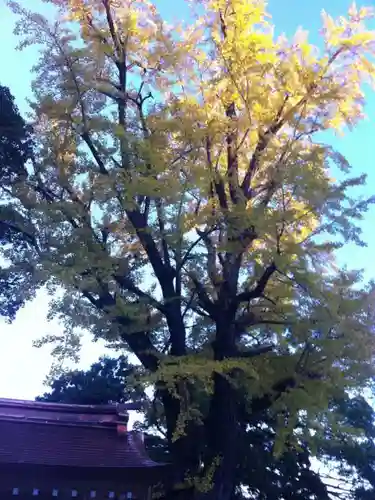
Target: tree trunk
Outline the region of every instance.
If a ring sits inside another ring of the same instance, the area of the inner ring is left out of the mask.
[[[239,418],[238,395],[229,378],[230,374],[213,373],[214,390],[207,419],[205,423],[207,450],[204,462],[206,470],[213,472],[210,489],[205,493],[199,496],[199,500],[231,500],[236,486],[236,473],[238,457],[239,431]],[[232,318],[232,314],[228,311],[223,311],[220,318],[217,322],[216,337],[214,348],[214,358],[219,362],[231,357],[235,350],[235,337]]]
[[[199,425],[195,422],[187,422],[184,435],[174,441],[173,436],[180,410],[180,400],[176,398],[166,390],[161,390],[160,395],[163,401],[167,423],[169,447],[173,466],[173,477],[166,490],[165,500],[231,500],[236,484],[236,469],[238,457],[239,426],[238,421],[238,404],[236,398],[236,392],[227,378],[216,372],[213,376],[214,380],[214,391],[211,399],[209,413],[203,425]],[[196,479],[199,486],[186,484],[181,487],[187,477]],[[202,474],[200,467],[203,460],[205,466]]]
[[[187,472],[190,477],[195,471],[195,477],[200,481],[203,488],[193,487],[183,489],[175,488],[168,492],[165,498],[167,500],[231,500],[236,486],[236,471],[238,456],[238,445],[239,431],[237,410],[236,393],[228,380],[220,374],[214,374],[214,393],[212,397],[209,414],[204,425],[205,436],[196,434],[198,428],[191,427],[187,429],[187,434],[171,445],[176,474],[176,482],[181,481]],[[203,436],[207,451],[204,455],[205,468],[203,478],[199,469],[199,453]]]
[[[236,393],[229,380],[220,374],[214,374],[214,392],[211,403],[210,412],[206,423],[207,443],[208,446],[206,462],[206,466],[208,470],[213,466],[212,486],[207,493],[198,497],[203,500],[230,500],[234,492],[236,484],[236,472],[238,456],[238,443],[239,437],[238,414],[236,397]]]
[[[240,428],[239,427],[239,416],[238,395],[230,380],[225,376],[219,373],[213,373],[214,392],[211,398],[209,412],[204,423],[204,428],[193,423],[187,427],[187,434],[177,442],[171,445],[173,450],[174,463],[182,473],[181,478],[187,471],[190,477],[195,473],[199,486],[180,491],[168,496],[168,500],[232,500],[235,489]],[[226,359],[225,353],[232,351],[232,342],[231,327],[226,327],[223,321],[217,330],[217,340],[215,348],[215,359],[220,360]],[[202,458],[204,465],[203,474],[199,467]],[[178,418],[176,412],[172,418]],[[168,405],[171,410],[173,405]],[[177,405],[173,410],[177,411]],[[172,419],[169,424],[173,425]]]
[[[202,439],[204,439],[203,430],[203,426],[193,421],[187,422],[184,430],[184,434],[176,439],[174,434],[181,409],[180,404],[180,400],[175,397],[166,389],[161,394],[165,412],[167,428],[167,437],[172,460],[178,481],[183,481],[185,474],[195,475],[199,469],[201,451]]]

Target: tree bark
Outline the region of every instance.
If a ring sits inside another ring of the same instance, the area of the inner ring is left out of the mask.
[[[231,500],[236,486],[236,472],[238,456],[239,427],[238,416],[238,407],[235,389],[227,378],[219,373],[214,373],[214,392],[211,403],[210,410],[205,427],[206,428],[208,451],[207,449],[206,467],[213,466],[212,486],[206,493],[199,495],[199,500]]]
[[[205,460],[205,468],[209,470],[213,466],[212,484],[210,489],[205,493],[199,496],[199,500],[230,500],[234,492],[236,484],[236,474],[239,433],[239,410],[236,390],[230,379],[230,374],[213,373],[214,390],[211,400],[209,412],[205,425],[207,448]],[[223,309],[217,320],[216,337],[214,345],[214,357],[216,361],[223,361],[235,352],[235,333],[233,319],[233,311]]]
[[[236,486],[236,472],[238,456],[239,431],[236,393],[230,382],[220,374],[214,374],[214,391],[211,401],[209,413],[203,427],[193,423],[187,426],[186,435],[171,443],[170,447],[175,473],[173,480],[174,485],[166,493],[165,500],[231,500]],[[203,487],[187,484],[182,488],[178,487],[178,483],[182,484],[186,475],[196,478]],[[173,417],[172,412],[177,410],[177,406],[173,409],[174,402],[170,401],[167,404],[166,413],[171,418],[176,418],[177,414]],[[199,467],[201,461],[202,443],[206,444],[203,455],[204,467],[203,475]],[[166,400],[164,395],[164,405]],[[174,425],[171,420],[170,425]]]
[[[236,475],[238,455],[239,435],[239,410],[236,390],[227,376],[220,373],[213,373],[213,380],[214,388],[210,403],[209,411],[204,423],[204,427],[192,423],[187,428],[186,436],[171,444],[171,449],[174,449],[175,464],[180,471],[179,478],[188,472],[189,476],[197,479],[197,485],[185,489],[172,491],[167,496],[167,500],[231,500],[236,487]],[[214,347],[214,356],[217,361],[222,361],[230,355],[235,346],[233,331],[233,323],[228,321],[229,315],[222,314],[220,323],[218,321],[216,340]],[[199,468],[203,462],[203,470]],[[178,418],[178,412],[173,417]],[[172,419],[169,425],[173,426]],[[166,405],[171,409],[172,405]]]

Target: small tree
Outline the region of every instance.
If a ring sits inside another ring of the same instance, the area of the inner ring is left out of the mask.
[[[369,10],[352,7],[347,18],[336,22],[324,13],[324,52],[319,54],[300,31],[291,42],[282,37],[275,40],[262,0],[217,0],[193,1],[192,17],[187,25],[169,26],[148,0],[50,0],[62,14],[54,24],[11,3],[12,9],[22,17],[16,31],[22,38],[21,46],[38,43],[43,46],[34,84],[34,128],[37,147],[32,169],[26,179],[12,188],[9,210],[17,217],[26,215],[30,226],[18,228],[33,242],[18,253],[6,248],[4,254],[16,267],[25,261],[32,269],[33,287],[46,283],[52,296],[51,315],[63,319],[68,330],[63,349],[73,341],[75,328],[86,327],[94,336],[125,341],[147,371],[149,383],[154,384],[164,409],[169,447],[176,469],[181,497],[228,500],[233,493],[243,430],[239,413],[271,410],[279,419],[277,454],[284,442],[293,447],[296,421],[302,416],[306,435],[336,393],[366,384],[373,372],[373,312],[369,304],[373,287],[362,288],[360,273],[336,267],[333,252],[345,242],[363,244],[358,223],[371,200],[350,197],[350,188],[365,183],[365,176],[353,178],[346,160],[323,141],[325,130],[357,125],[363,114],[362,82],[373,79],[374,33],[365,29]],[[333,181],[329,170],[334,164],[340,171],[340,181]],[[62,286],[64,295],[54,295]]]

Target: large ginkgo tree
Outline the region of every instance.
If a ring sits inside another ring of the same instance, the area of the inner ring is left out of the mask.
[[[336,21],[323,14],[322,52],[311,46],[302,30],[292,40],[275,36],[262,0],[192,0],[188,21],[169,25],[148,0],[48,0],[56,8],[56,18],[51,21],[10,1],[10,6],[20,17],[16,30],[22,47],[40,44],[40,59],[34,69],[32,109],[34,152],[25,176],[20,176],[3,189],[0,220],[24,235],[24,244],[3,247],[9,273],[28,273],[28,287],[17,290],[21,297],[44,285],[51,294],[51,317],[60,317],[66,328],[58,353],[69,354],[77,349],[77,334],[83,327],[97,338],[124,342],[141,363],[141,374],[153,386],[162,405],[171,457],[175,467],[174,488],[165,494],[184,498],[226,500],[233,496],[241,440],[250,420],[260,412],[271,411],[280,424],[275,454],[319,431],[322,416],[330,401],[344,393],[365,387],[373,375],[373,328],[372,285],[362,285],[360,272],[340,268],[335,261],[335,250],[347,243],[363,244],[359,222],[372,200],[354,197],[350,189],[365,184],[365,176],[351,176],[349,163],[327,143],[330,131],[352,129],[364,116],[364,84],[374,82],[375,33],[365,27],[370,9],[352,7],[347,17]]]

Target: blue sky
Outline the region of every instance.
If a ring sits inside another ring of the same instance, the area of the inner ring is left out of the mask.
[[[33,398],[43,391],[43,380],[49,369],[51,359],[48,347],[39,350],[32,347],[32,341],[48,333],[58,333],[61,329],[57,323],[48,323],[46,319],[48,298],[41,292],[36,300],[26,306],[19,314],[12,326],[0,321],[0,397]],[[34,47],[24,52],[15,52],[17,39],[12,33],[15,19],[6,6],[4,0],[0,0],[0,17],[1,49],[0,84],[9,86],[22,113],[27,110],[26,98],[30,95],[31,69],[36,60],[37,52]],[[284,32],[291,36],[300,25],[311,33],[311,42],[319,43],[320,13],[323,8],[335,17],[346,12],[351,2],[347,0],[269,0],[269,7],[277,32]],[[365,172],[368,176],[368,184],[361,192],[368,195],[374,194],[375,182],[375,91],[372,96],[369,92],[366,110],[368,118],[353,132],[342,138],[332,138],[333,145],[343,153],[353,165],[355,174]],[[375,277],[375,269],[372,264],[375,253],[375,210],[372,210],[363,222],[364,238],[368,245],[364,250],[347,246],[340,254],[340,260],[351,267],[365,268],[367,278]],[[183,0],[156,0],[162,14],[169,18],[187,16],[187,10]],[[80,366],[87,366],[105,351],[102,344],[93,344],[87,336],[83,349]],[[31,10],[47,13],[47,6],[40,0],[20,1]],[[358,1],[359,6],[374,6],[373,0]]]

